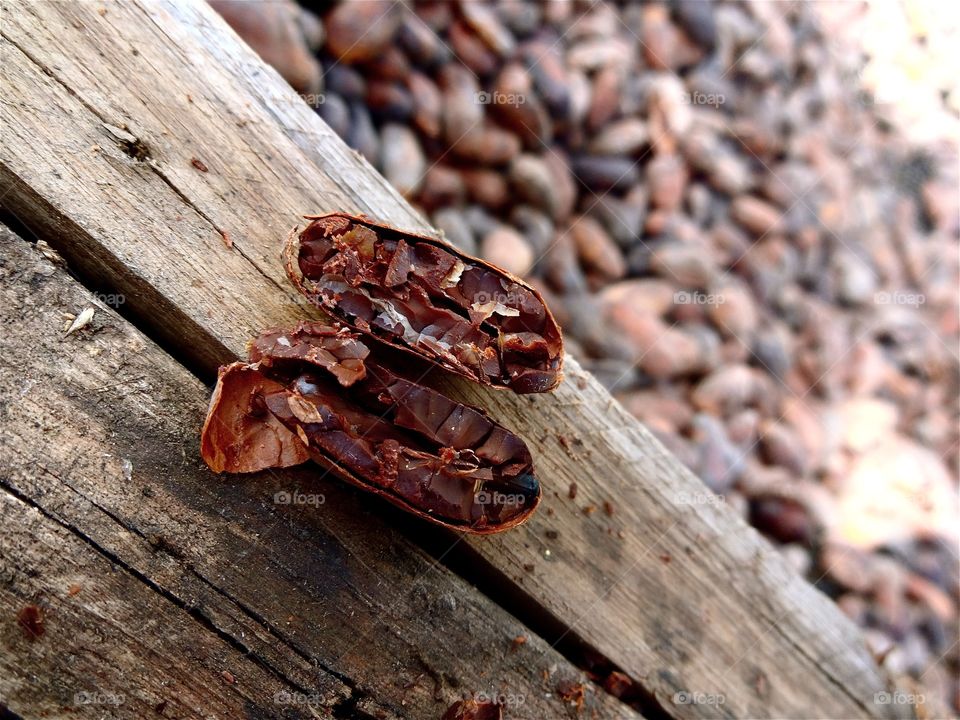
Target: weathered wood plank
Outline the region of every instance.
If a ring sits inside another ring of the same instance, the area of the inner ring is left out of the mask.
[[[279,715],[284,701],[323,695],[328,706],[348,700],[350,690],[333,677],[325,677],[323,690],[307,690],[271,672],[250,658],[238,638],[231,642],[196,621],[184,608],[157,593],[62,524],[7,491],[0,491],[0,521],[2,525],[0,601],[5,630],[0,636],[0,701],[26,718],[61,717],[68,713],[74,717],[142,718],[155,715],[183,718],[242,717],[261,707],[261,716]],[[42,608],[42,636],[17,626],[16,617],[28,607]]]
[[[0,616],[10,619],[34,596],[51,604],[48,635],[29,645],[6,633],[0,667],[0,697],[26,717],[69,706],[70,692],[87,692],[94,677],[97,691],[127,698],[116,716],[145,718],[144,708],[168,699],[171,716],[310,717],[301,701],[312,698],[316,709],[350,718],[435,718],[464,693],[504,694],[511,718],[564,717],[574,712],[557,691],[585,682],[582,674],[524,626],[392,530],[380,526],[376,544],[362,532],[342,543],[328,528],[375,524],[355,491],[331,479],[319,482],[302,471],[217,479],[198,460],[197,422],[204,412],[209,390],[111,310],[98,309],[90,327],[64,338],[64,315],[95,304],[90,294],[0,225],[0,323],[8,331],[0,367],[0,437],[6,461],[0,477],[0,515],[15,515],[26,502],[34,506],[26,517],[0,525],[1,567]],[[587,682],[587,713],[628,720],[639,716]],[[320,505],[275,503],[276,493],[309,492]],[[76,602],[93,604],[88,608],[63,598],[74,581],[83,588]],[[85,642],[104,625],[109,642]],[[109,662],[101,672],[90,672],[102,654]],[[87,715],[105,710],[94,706],[77,709]],[[83,644],[60,645],[66,635]]]
[[[244,341],[262,327],[289,322],[307,312],[284,283],[277,258],[278,242],[299,213],[332,209],[363,211],[399,224],[415,224],[418,218],[302,104],[276,100],[290,95],[211,11],[203,7],[111,5],[105,17],[86,4],[48,5],[22,8],[2,26],[11,89],[3,100],[0,174],[8,206],[57,245],[86,273],[126,292],[134,317],[209,373],[217,362],[242,353]],[[685,503],[706,490],[571,360],[567,382],[552,397],[516,397],[451,383],[529,440],[548,494],[542,510],[527,526],[498,538],[469,541],[474,549],[545,610],[634,676],[676,717],[882,717],[907,710],[873,703],[886,681],[861,643],[859,633],[827,599],[800,579],[757,534],[721,505]],[[341,544],[373,542],[383,525],[372,518],[359,539],[357,525],[331,517],[327,531]],[[151,150],[146,163],[126,155],[103,124],[124,125]],[[681,692],[724,696],[724,706],[675,702]],[[615,514],[583,515],[580,507],[610,501]],[[564,497],[573,481],[580,487],[576,505]],[[190,163],[198,156],[210,170],[201,174]],[[219,231],[230,233],[235,248],[225,248]]]

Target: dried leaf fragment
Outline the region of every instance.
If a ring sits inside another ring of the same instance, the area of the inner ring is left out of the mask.
[[[95,308],[91,306],[84,309],[73,321],[65,333],[65,337],[87,326],[93,318],[95,313]]]

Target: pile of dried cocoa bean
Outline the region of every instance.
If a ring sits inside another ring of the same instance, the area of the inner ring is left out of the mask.
[[[476,1],[405,3],[370,0],[300,9],[291,4],[236,4],[221,10],[345,141],[364,155],[457,246],[529,279],[543,293],[565,331],[568,349],[718,495],[697,502],[726,502],[775,542],[792,563],[865,629],[870,647],[892,671],[916,677],[924,691],[959,710],[957,510],[958,416],[958,187],[956,147],[909,145],[858,80],[856,52],[825,35],[812,6],[800,3],[711,3],[694,0],[654,3]]]

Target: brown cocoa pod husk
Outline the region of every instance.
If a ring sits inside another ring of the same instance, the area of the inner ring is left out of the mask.
[[[249,363],[235,363],[221,368],[201,437],[201,455],[214,472],[249,472],[298,464],[309,459],[348,482],[430,522],[467,533],[486,534],[504,531],[523,523],[537,507],[541,494],[529,451],[522,440],[475,407],[458,403],[408,377],[380,353],[374,356],[356,334],[337,324],[301,322],[294,330],[268,330],[249,344]]]

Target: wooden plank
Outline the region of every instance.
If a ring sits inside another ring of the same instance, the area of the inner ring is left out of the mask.
[[[0,636],[0,701],[26,718],[74,716],[140,718],[155,715],[180,718],[239,717],[255,709],[264,717],[276,714],[285,698],[309,700],[311,694],[324,695],[327,705],[345,702],[351,691],[334,677],[326,676],[323,688],[309,691],[263,667],[248,656],[238,637],[225,639],[195,620],[184,608],[155,591],[112,561],[88,540],[79,538],[73,529],[9,492],[0,492],[0,522],[3,528],[0,562],[4,572],[0,594],[5,630]],[[42,608],[42,635],[35,636],[32,629],[17,627],[16,616],[30,608]]]
[[[0,668],[0,696],[26,717],[69,704],[72,692],[99,692],[130,699],[116,710],[124,717],[146,717],[144,710],[168,698],[172,718],[201,712],[237,718],[255,708],[266,718],[300,711],[305,700],[339,718],[435,718],[464,693],[504,694],[511,718],[564,717],[572,709],[559,692],[585,683],[584,675],[512,617],[389,528],[378,528],[378,543],[359,532],[343,544],[329,528],[373,524],[357,492],[330,479],[320,484],[303,471],[214,479],[198,459],[197,425],[206,407],[208,389],[111,310],[98,308],[90,327],[64,337],[64,314],[97,305],[90,294],[0,225],[0,323],[7,329],[6,352],[0,363],[0,394],[4,409],[0,435],[7,464],[0,478],[0,513],[15,515],[28,503],[30,512],[0,530],[4,573],[0,615],[9,619],[35,597],[51,604],[48,635],[30,644],[7,632]],[[586,716],[634,719],[640,716],[587,682]],[[311,493],[317,504],[276,504],[276,493]],[[103,623],[110,642],[87,642]],[[65,597],[74,582],[83,588],[76,602]],[[101,672],[90,672],[102,655],[110,660]],[[78,708],[91,714],[103,707]]]
[[[133,317],[203,370],[242,353],[244,341],[262,327],[286,323],[308,312],[284,283],[277,258],[278,242],[299,213],[335,209],[365,212],[398,224],[416,225],[418,219],[365,164],[344,148],[306,106],[279,100],[288,93],[208,8],[129,4],[111,5],[103,17],[87,4],[28,6],[6,17],[2,31],[10,89],[3,101],[0,176],[7,193],[4,203],[63,250],[82,271],[127,294]],[[497,538],[468,541],[474,551],[532,602],[636,678],[675,717],[890,717],[907,709],[873,702],[887,684],[851,623],[823,596],[790,570],[776,552],[734,514],[718,504],[684,502],[707,491],[570,359],[567,382],[551,397],[517,397],[451,383],[529,440],[548,493],[540,513],[525,527]],[[368,529],[330,521],[327,529],[339,544],[374,542],[383,525],[371,519]],[[145,162],[126,155],[103,124],[124,125],[151,151]],[[680,693],[724,698],[724,705],[678,702]],[[585,515],[580,507],[606,501],[616,512]],[[580,487],[576,505],[564,497],[571,481]],[[210,170],[203,174],[190,164],[198,156]],[[221,230],[235,241],[232,251],[223,245]]]

